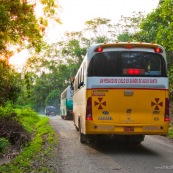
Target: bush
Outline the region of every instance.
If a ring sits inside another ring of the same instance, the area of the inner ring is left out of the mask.
[[[10,146],[10,144],[8,140],[4,138],[0,138],[0,156],[5,152],[7,151],[8,146]]]
[[[168,130],[168,138],[173,138],[173,126],[170,126]]]
[[[5,107],[0,107],[0,137],[4,138],[10,142],[10,144],[14,145],[17,148],[21,148],[21,146],[30,141],[30,137],[29,133],[25,127],[22,124],[20,120],[20,116],[18,116],[14,109],[13,110],[12,106],[9,105]]]

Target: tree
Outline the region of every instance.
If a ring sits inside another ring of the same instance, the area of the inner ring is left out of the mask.
[[[118,37],[118,41],[127,42],[131,40],[131,35],[128,33],[125,33],[118,35],[117,39]]]
[[[159,31],[159,27],[164,25],[167,23],[164,23],[164,22],[160,15],[161,11],[161,10],[162,9],[158,8],[156,10],[149,14],[148,14],[146,18],[144,18],[140,24],[140,31],[135,33],[134,33],[133,37],[135,41],[136,40],[144,42],[156,42]]]
[[[21,80],[20,79],[20,74],[16,72],[15,71],[12,67],[10,67],[8,63],[6,61],[2,60],[0,60],[0,82],[0,106],[4,106],[7,102],[8,101],[12,101],[10,102],[15,103],[17,99],[18,95],[20,91]]]
[[[111,21],[110,19],[102,18],[94,18],[94,19],[86,21],[85,24],[86,28],[84,30],[86,33],[87,37],[88,37],[92,40],[93,44],[94,42],[97,43],[101,43],[110,41],[112,36],[112,26]]]
[[[57,7],[54,1],[55,0],[40,0],[43,6],[43,9],[45,14],[44,16],[37,19],[37,18],[34,12],[34,8],[36,4],[26,0],[0,0],[0,55],[7,59],[12,55],[12,51],[10,49],[11,46],[16,46],[16,49],[20,50],[26,47],[31,48],[31,47],[36,49],[36,51],[40,51],[41,47],[41,43],[44,32],[45,27],[47,24],[47,19],[55,14],[55,8]],[[59,21],[59,18],[54,20]]]
[[[11,50],[11,46],[19,51],[24,48],[35,48],[36,52],[38,52],[42,49],[40,48],[45,45],[42,41],[42,37],[44,36],[44,31],[49,19],[56,20],[54,21],[60,22],[59,18],[55,17],[57,13],[57,9],[58,7],[54,0],[39,0],[43,8],[44,14],[42,17],[38,18],[34,12],[34,9],[36,5],[36,1],[28,0],[0,0],[0,56],[1,54],[0,63],[0,77],[1,81],[0,88],[0,105],[4,105],[8,101],[15,102],[18,96],[20,101],[24,101],[24,98],[30,97],[32,86],[36,77],[26,72],[24,76],[24,80],[20,80],[20,75],[16,72],[14,70],[8,63],[8,59],[13,53]],[[25,84],[22,91],[19,95],[20,86],[24,86],[21,84]],[[21,93],[24,95],[22,100]]]
[[[172,39],[173,35],[172,31],[173,29],[173,15],[171,12],[173,11],[172,0],[161,0],[159,3],[158,7],[156,10],[149,14],[147,16],[142,22],[140,26],[140,31],[136,33],[133,35],[133,39],[136,40],[144,42],[152,42],[157,43],[161,45],[165,48],[167,54],[168,66],[168,75],[170,76],[169,81],[170,79],[170,89],[172,89],[173,88],[172,84],[173,82],[172,78],[173,74],[173,43]]]
[[[118,23],[114,25],[115,31],[116,29],[118,41],[139,41],[138,38],[136,40],[135,34],[139,32],[140,28],[140,25],[143,20],[144,20],[144,15],[145,17],[144,13],[140,12],[133,12],[133,14],[129,17],[121,16],[121,19],[119,23],[118,21]]]

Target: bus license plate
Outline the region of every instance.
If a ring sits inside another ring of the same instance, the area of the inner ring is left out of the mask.
[[[124,127],[124,131],[127,132],[134,132],[134,127]]]

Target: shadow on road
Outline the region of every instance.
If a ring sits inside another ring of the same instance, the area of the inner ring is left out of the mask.
[[[148,148],[142,144],[138,145],[132,144],[126,144],[122,142],[122,143],[111,140],[106,140],[108,141],[101,141],[98,143],[88,143],[87,146],[92,148],[96,150],[105,154],[111,154],[115,155],[118,154],[133,155],[137,155],[158,156],[159,154]]]

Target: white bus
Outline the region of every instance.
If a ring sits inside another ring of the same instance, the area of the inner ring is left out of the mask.
[[[141,143],[144,139],[144,135],[166,135],[168,131],[169,120],[168,78],[167,74],[166,55],[164,49],[160,45],[147,43],[121,42],[114,43],[97,44],[90,47],[75,77],[74,82],[73,110],[74,116],[74,123],[80,134],[80,139],[81,143],[98,138],[103,136],[107,137],[112,136],[116,139],[121,136],[126,141],[132,141],[135,143]]]
[[[64,119],[73,119],[73,89],[72,91],[71,86],[69,86],[61,93],[60,108],[60,114],[63,120]]]

